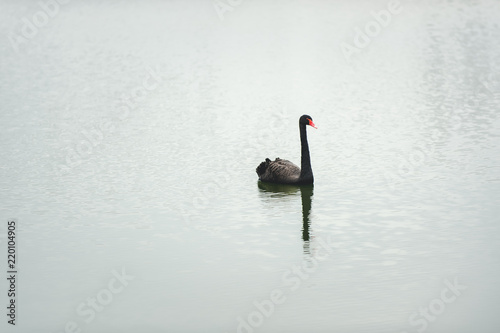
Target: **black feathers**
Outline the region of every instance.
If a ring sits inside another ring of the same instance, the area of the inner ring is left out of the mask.
[[[290,161],[277,158],[273,161],[267,158],[264,162],[260,163],[256,170],[260,180],[266,182],[285,184],[296,184],[300,185],[307,184],[313,184],[314,180],[311,164],[309,148],[307,138],[306,126],[308,125],[316,128],[311,117],[307,115],[302,115],[299,120],[299,126],[301,146],[301,169]]]
[[[260,164],[256,169],[257,175],[258,173],[259,178],[265,173],[268,167],[268,166],[271,161],[270,159],[266,158],[265,162],[260,163]]]
[[[300,168],[291,162],[287,160],[276,158],[274,162],[267,158],[266,157],[266,161],[261,163],[257,168],[256,171],[259,176],[259,180],[263,181],[277,183],[294,183],[298,181],[301,172]]]

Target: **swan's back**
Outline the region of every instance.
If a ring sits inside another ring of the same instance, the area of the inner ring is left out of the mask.
[[[294,183],[298,182],[301,172],[300,168],[291,162],[287,160],[276,158],[275,161],[271,161],[270,159],[266,158],[265,162],[263,162],[257,167],[256,171],[261,181],[276,183]]]

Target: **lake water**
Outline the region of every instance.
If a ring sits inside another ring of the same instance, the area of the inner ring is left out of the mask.
[[[500,112],[500,2],[496,1],[291,1],[196,1],[34,2],[28,1],[2,2],[0,54],[0,207],[2,254],[6,249],[7,220],[18,220],[18,286],[16,328],[7,323],[7,279],[1,281],[2,332],[364,332],[498,332],[500,211]],[[266,158],[284,158],[300,164],[298,117],[309,113],[319,129],[308,128],[315,187],[283,187],[257,183],[256,166]],[[5,254],[0,267],[7,272]]]

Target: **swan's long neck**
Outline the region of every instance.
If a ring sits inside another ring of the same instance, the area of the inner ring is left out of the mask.
[[[300,179],[304,180],[305,179],[313,179],[313,175],[311,165],[310,155],[307,138],[306,125],[304,124],[299,124],[301,144],[301,170]]]

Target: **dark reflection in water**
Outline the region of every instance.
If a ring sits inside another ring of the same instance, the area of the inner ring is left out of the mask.
[[[261,192],[266,193],[271,198],[284,198],[298,195],[299,190],[301,195],[302,211],[302,239],[307,242],[309,241],[310,237],[310,220],[309,216],[311,210],[314,185],[308,185],[302,186],[266,183],[258,181],[258,186]]]
[[[308,186],[303,186],[300,188],[301,194],[302,206],[303,228],[303,233],[302,237],[304,241],[309,241],[309,231],[310,221],[309,217],[311,209],[313,192],[314,186],[310,185]]]

